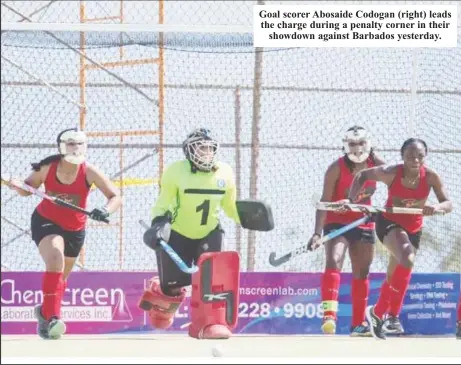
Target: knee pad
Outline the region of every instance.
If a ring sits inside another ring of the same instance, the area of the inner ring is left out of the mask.
[[[183,288],[178,296],[169,296],[164,294],[161,289],[159,278],[155,276],[152,280],[150,289],[146,289],[140,301],[138,306],[142,309],[149,312],[150,321],[153,327],[161,329],[165,329],[171,326],[174,319],[174,315],[184,299],[187,291]]]
[[[237,252],[231,251],[225,252],[210,252],[202,254],[199,258],[197,265],[201,269],[192,275],[192,292],[190,305],[191,309],[191,324],[189,327],[189,336],[196,338],[226,338],[223,330],[215,331],[210,328],[219,329],[227,329],[230,336],[230,331],[237,326],[239,298],[239,281],[240,277],[239,256]]]

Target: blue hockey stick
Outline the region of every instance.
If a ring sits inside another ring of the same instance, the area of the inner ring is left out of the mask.
[[[187,265],[174,250],[168,243],[162,240],[159,241],[159,242],[163,249],[177,265],[179,269],[185,273],[190,274],[196,273],[199,269],[198,266],[192,265],[194,266],[188,267]],[[143,220],[139,220],[139,222],[145,229],[149,229],[150,228]]]
[[[276,259],[276,252],[272,252],[269,257],[269,261],[272,266],[279,266],[285,263],[291,259],[305,253],[309,251],[307,245],[303,245],[288,253]],[[348,231],[362,224],[367,222],[370,218],[370,216],[365,216],[339,229],[333,231],[326,235],[322,237],[320,241],[322,244],[329,240],[339,236]]]

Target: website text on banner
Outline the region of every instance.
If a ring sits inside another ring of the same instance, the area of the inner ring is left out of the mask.
[[[253,16],[254,46],[259,47],[405,47],[411,48],[430,47],[440,48],[457,46],[457,5],[410,5],[406,4],[398,5],[342,5],[255,5]]]
[[[261,273],[241,273],[239,320],[235,333],[256,334],[319,334],[323,314],[320,295],[321,273]],[[137,307],[139,296],[151,277],[148,273],[86,272],[77,272],[70,277],[63,303],[63,319],[67,324],[69,334],[93,334],[153,331],[144,312]],[[454,273],[446,274],[414,274],[404,304],[401,320],[407,334],[438,335],[451,335],[455,332],[456,311],[460,290],[460,274]],[[1,310],[2,334],[36,334],[36,321],[33,311],[34,306],[42,301],[41,282],[42,274],[37,272],[1,272]],[[339,300],[338,334],[348,334],[352,312],[350,294],[351,274],[343,274]],[[189,321],[189,298],[187,298],[176,314],[174,325],[166,332],[186,332]],[[384,274],[370,274],[370,303],[376,303]]]

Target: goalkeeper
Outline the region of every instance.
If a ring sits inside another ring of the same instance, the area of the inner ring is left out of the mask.
[[[152,211],[153,220],[151,226],[144,234],[144,243],[156,251],[157,263],[159,276],[152,279],[148,289],[144,293],[139,303],[139,307],[148,312],[152,326],[165,329],[172,325],[175,313],[185,298],[186,287],[192,284],[190,336],[196,338],[213,339],[230,337],[232,328],[236,326],[238,307],[239,268],[239,258],[236,252],[221,253],[224,232],[218,218],[219,208],[223,209],[226,215],[245,228],[259,230],[266,230],[270,220],[261,223],[261,215],[248,223],[248,214],[242,213],[241,206],[236,200],[236,188],[232,169],[229,165],[215,160],[219,145],[208,129],[200,128],[189,134],[183,144],[183,149],[186,159],[175,162],[166,168],[161,179],[159,197]],[[167,242],[189,267],[194,261],[201,270],[192,276],[181,271],[170,257],[160,246],[159,239]],[[218,276],[214,270],[204,270],[202,265],[203,257],[210,257],[212,265],[220,271]],[[195,278],[201,278],[196,282],[201,284],[195,285]],[[209,255],[202,255],[205,253],[220,253]]]

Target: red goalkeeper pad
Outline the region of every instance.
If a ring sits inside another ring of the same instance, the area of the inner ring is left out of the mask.
[[[196,264],[200,268],[198,272],[192,275],[191,316],[191,324],[189,330],[190,333],[199,334],[209,325],[223,325],[232,330],[236,325],[238,318],[239,294],[240,264],[240,259],[238,253],[234,251],[227,251],[223,252],[211,252],[202,254]]]

